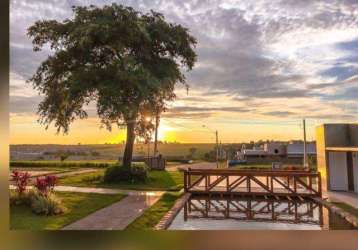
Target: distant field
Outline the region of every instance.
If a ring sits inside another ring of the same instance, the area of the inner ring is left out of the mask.
[[[27,160],[59,160],[59,156],[56,156],[56,152],[67,151],[74,152],[75,154],[69,156],[64,162],[82,160],[101,161],[116,160],[123,155],[124,148],[124,144],[98,144],[94,145],[10,145],[10,157],[12,161]],[[214,144],[193,144],[187,143],[183,144],[177,143],[160,144],[158,146],[159,151],[163,156],[174,159],[177,158],[182,158],[190,154],[190,148],[196,148],[196,151],[192,159],[202,159],[206,153],[214,149]],[[146,156],[148,151],[148,146],[144,144],[135,144],[133,156]],[[150,145],[150,154],[153,155],[153,145]]]
[[[10,167],[12,168],[16,167],[17,168],[55,168],[62,169],[67,168],[71,169],[76,168],[105,168],[109,166],[113,165],[118,161],[114,160],[99,161],[93,160],[86,160],[70,161],[66,161],[62,162],[57,160],[50,161],[52,160],[46,160],[42,161],[36,160],[24,160],[20,161],[10,161]]]

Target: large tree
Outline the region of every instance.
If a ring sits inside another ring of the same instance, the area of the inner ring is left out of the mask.
[[[145,135],[153,126],[145,117],[155,115],[158,111],[158,106],[163,111],[167,102],[175,99],[174,88],[176,83],[181,83],[187,86],[184,75],[182,71],[192,69],[197,58],[194,48],[197,40],[189,34],[188,29],[180,25],[167,22],[162,14],[152,11],[146,14],[136,11],[133,8],[115,4],[100,8],[95,6],[81,7],[73,7],[74,17],[61,22],[54,20],[38,21],[28,29],[28,34],[32,39],[34,51],[38,51],[48,44],[54,53],[41,63],[33,77],[29,80],[44,98],[39,105],[38,111],[40,122],[48,127],[51,123],[56,127],[58,132],[68,133],[70,124],[77,118],[83,119],[88,116],[84,107],[90,103],[95,101],[100,122],[110,130],[114,124],[119,126],[125,125],[127,129],[126,145],[123,157],[123,165],[127,167],[131,165],[134,141],[136,135]]]

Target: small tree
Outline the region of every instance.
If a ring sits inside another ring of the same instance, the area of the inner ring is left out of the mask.
[[[190,156],[190,158],[193,158],[196,152],[197,152],[197,148],[193,147],[191,148],[189,148]]]
[[[196,54],[193,49],[196,43],[196,39],[188,33],[188,30],[180,25],[166,22],[162,14],[152,11],[146,15],[131,8],[115,4],[99,8],[94,6],[84,7],[73,7],[74,18],[59,22],[55,20],[38,21],[28,29],[28,34],[32,39],[34,51],[39,51],[45,44],[49,44],[54,53],[41,64],[34,75],[30,80],[35,88],[45,97],[39,106],[40,122],[48,126],[53,123],[58,132],[68,133],[69,125],[76,119],[83,119],[88,116],[83,107],[95,100],[98,114],[102,124],[110,131],[113,124],[127,127],[127,136],[123,159],[123,165],[127,167],[131,165],[134,142],[136,135],[142,136],[151,127],[144,123],[146,116],[158,113],[158,107],[164,110],[166,102],[175,99],[174,88],[175,84],[179,82],[185,84],[185,77],[180,69],[191,70],[196,60]]]

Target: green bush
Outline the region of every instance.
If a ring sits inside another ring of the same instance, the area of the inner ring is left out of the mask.
[[[47,196],[43,195],[40,193],[36,192],[31,195],[31,207],[32,211],[36,214],[49,216],[50,215],[55,215],[63,213],[65,209],[61,202],[53,193],[49,193]]]
[[[146,166],[136,165],[134,165],[130,168],[126,168],[122,166],[115,166],[107,168],[105,172],[104,178],[104,182],[109,182],[107,183],[114,182],[144,182],[147,180],[148,174],[148,170]]]

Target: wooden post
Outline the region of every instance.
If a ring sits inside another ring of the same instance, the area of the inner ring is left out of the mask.
[[[187,172],[188,171],[184,170],[184,191],[187,192],[188,191],[187,180]]]
[[[251,193],[251,186],[250,179],[250,175],[247,175],[247,185],[248,193]]]

